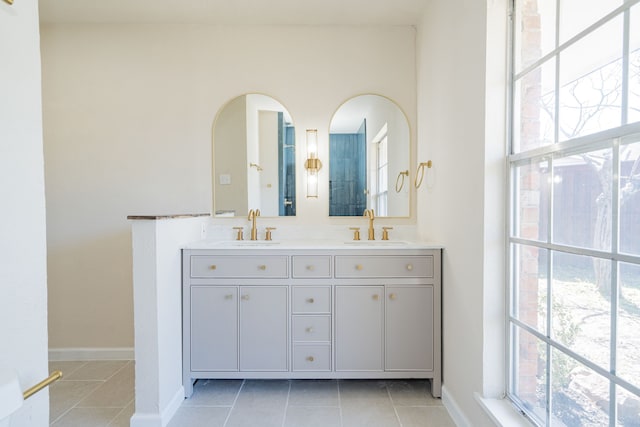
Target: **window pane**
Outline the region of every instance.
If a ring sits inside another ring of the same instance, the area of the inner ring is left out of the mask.
[[[512,330],[512,343],[513,375],[511,383],[511,392],[522,404],[530,416],[539,421],[546,419],[546,344],[521,328],[514,326]]]
[[[555,94],[555,59],[552,59],[526,74],[520,80],[515,83],[514,104],[514,113],[513,127],[514,131],[513,152],[521,152],[548,145],[553,143],[555,139],[554,134],[555,108],[556,99]]]
[[[556,2],[553,0],[546,1],[532,0],[516,1],[515,14],[515,28],[518,33],[516,34],[514,54],[515,54],[515,71],[518,72],[530,65],[555,48],[556,15]]]
[[[553,347],[551,354],[552,359],[551,366],[552,399],[551,408],[551,425],[561,427],[600,427],[609,425],[608,411],[609,407],[609,382],[605,378]]]
[[[547,250],[525,245],[513,245],[515,265],[514,267],[515,273],[514,300],[515,313],[512,314],[519,320],[546,335],[547,327],[546,328],[547,285]]]
[[[514,177],[516,188],[516,195],[517,205],[514,213],[516,217],[513,232],[515,236],[532,240],[546,241],[547,232],[549,197],[549,161],[533,161],[528,165],[524,165],[516,168]]]
[[[560,58],[560,84],[558,121],[559,119],[559,140],[565,140],[590,134],[621,125],[622,73],[622,49],[623,21],[620,16],[582,39],[562,52]]]
[[[598,365],[606,369],[610,366],[611,297],[611,261],[589,257],[553,251],[552,283],[551,288],[551,336],[554,340]]]
[[[640,334],[637,332],[640,331],[640,265],[624,263],[620,263],[619,275],[620,287],[618,318],[618,327],[617,370],[616,368],[617,375],[637,387],[640,387]]]
[[[560,3],[560,43],[563,43],[581,31],[585,29],[618,7],[622,5],[623,0],[562,0]]]
[[[616,386],[616,399],[617,413],[616,426],[626,427],[637,426],[640,424],[640,397],[629,392],[620,386]]]
[[[612,149],[605,149],[587,153],[559,158],[554,161],[553,176],[553,242],[563,244],[580,247],[604,250],[609,250],[611,246],[612,186]]]
[[[630,46],[629,71],[629,88],[628,113],[627,122],[630,123],[640,121],[640,5],[636,5],[631,9]]]
[[[640,142],[630,144],[622,145],[620,149],[620,235],[619,239],[620,245],[620,251],[629,254],[640,255],[640,212]]]

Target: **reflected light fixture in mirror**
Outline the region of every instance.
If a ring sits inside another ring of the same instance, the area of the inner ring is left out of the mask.
[[[307,129],[306,133],[307,155],[307,159],[305,162],[305,167],[307,171],[307,198],[318,198],[318,173],[322,166],[321,161],[317,158],[318,148],[317,129]]]

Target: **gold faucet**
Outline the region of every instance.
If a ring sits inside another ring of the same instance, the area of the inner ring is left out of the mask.
[[[251,209],[248,214],[248,220],[252,222],[252,226],[251,230],[250,239],[254,241],[257,240],[257,233],[256,220],[259,215],[260,217],[260,210],[258,209],[255,210]]]
[[[372,209],[366,209],[364,212],[363,216],[369,218],[368,239],[369,240],[375,240],[375,233],[373,224],[374,222],[375,217],[374,210]]]

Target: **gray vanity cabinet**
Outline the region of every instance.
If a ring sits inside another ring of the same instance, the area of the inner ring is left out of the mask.
[[[391,285],[386,287],[385,310],[385,371],[429,371],[434,369],[434,314],[432,310],[425,310],[424,307],[433,307],[434,301],[434,287],[429,285],[417,286]]]
[[[240,286],[240,293],[240,361],[240,371],[288,371],[287,353],[288,337],[287,329],[288,325],[288,289],[284,286]]]
[[[384,286],[336,286],[336,296],[335,300],[336,314],[336,371],[383,371],[383,329],[384,325],[383,310]]]
[[[216,248],[199,247],[183,249],[183,382],[186,397],[191,396],[195,379],[269,378],[316,379],[345,378],[428,378],[432,380],[432,395],[441,395],[441,249],[415,245],[393,247],[382,244],[358,247],[343,244],[325,247],[278,244],[251,245],[221,245]]]
[[[238,371],[238,341],[239,323],[238,314],[239,310],[238,287],[192,286],[189,294],[183,297],[190,299],[190,319],[183,319],[190,324],[190,341],[199,344],[191,347],[190,364],[193,371]]]

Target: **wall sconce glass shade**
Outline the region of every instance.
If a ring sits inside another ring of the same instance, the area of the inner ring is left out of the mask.
[[[307,198],[318,198],[318,173],[322,166],[321,162],[317,157],[318,146],[317,133],[317,129],[307,129],[306,133],[307,153],[307,159],[305,162],[305,167],[307,171]]]

